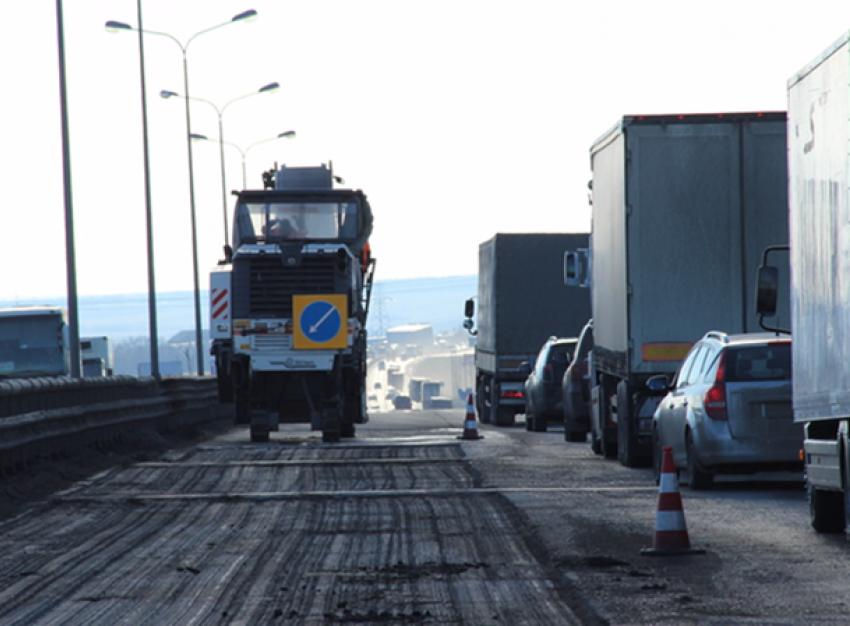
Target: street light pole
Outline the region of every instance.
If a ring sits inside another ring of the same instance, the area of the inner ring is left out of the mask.
[[[192,134],[191,138],[195,140],[216,141],[220,144],[222,151],[225,144],[234,147],[239,151],[242,158],[242,163],[243,183],[242,188],[247,190],[246,171],[246,161],[247,153],[254,147],[258,145],[283,138],[292,139],[296,137],[295,131],[290,130],[281,133],[276,136],[257,141],[247,146],[244,150],[237,144],[227,141],[211,139],[204,135],[200,134]]]
[[[224,226],[224,241],[225,245],[229,244],[229,234],[227,210],[227,200],[225,166],[223,131],[223,116],[228,106],[236,102],[255,95],[266,93],[275,93],[280,87],[279,83],[272,82],[253,92],[240,96],[229,101],[220,108],[213,102],[202,98],[190,97],[168,90],[161,90],[160,95],[164,100],[173,97],[182,98],[188,102],[190,100],[205,103],[211,106],[216,112],[218,118],[220,145],[220,159],[222,194],[222,203]]]
[[[57,29],[60,85],[61,118],[65,220],[66,258],[66,274],[70,343],[70,375],[74,378],[81,378],[81,368],[79,326],[77,286],[76,277],[75,245],[70,154],[70,145],[67,96],[63,12],[61,0],[57,0],[56,6],[57,14]]]
[[[190,208],[192,239],[194,298],[196,341],[197,371],[199,376],[204,375],[204,359],[200,296],[200,286],[198,260],[196,215],[194,185],[190,111],[187,51],[190,44],[201,35],[233,23],[252,21],[257,17],[257,12],[252,9],[235,15],[230,21],[219,24],[197,32],[183,44],[175,37],[165,32],[145,30],[141,28],[135,28],[125,23],[114,21],[108,21],[105,25],[108,31],[135,30],[141,33],[156,35],[165,37],[176,43],[181,51],[183,60],[184,90],[186,101],[186,124],[189,176]]]

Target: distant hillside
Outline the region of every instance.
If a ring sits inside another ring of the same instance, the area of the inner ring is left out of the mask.
[[[477,275],[452,277],[385,280],[377,280],[373,291],[368,330],[371,337],[381,336],[387,328],[410,323],[430,323],[436,332],[452,331],[460,327],[463,320],[463,302],[477,293]],[[116,340],[131,337],[146,337],[149,332],[147,293],[108,296],[83,296],[79,297],[80,336],[108,336]],[[158,334],[161,339],[168,340],[180,332],[195,329],[194,297],[191,291],[158,293],[156,297]],[[41,298],[36,302],[21,302],[0,301],[0,307],[29,304],[67,305],[65,298]],[[201,291],[201,320],[204,330],[208,327],[208,291]]]

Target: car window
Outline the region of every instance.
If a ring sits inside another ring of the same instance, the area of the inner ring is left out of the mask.
[[[553,363],[566,364],[572,359],[572,352],[574,348],[574,344],[553,344],[549,356],[549,361]]]
[[[702,349],[699,354],[697,354],[692,368],[688,376],[688,384],[693,384],[704,379],[706,368],[711,361],[712,351],[710,345],[703,345]]]
[[[688,384],[689,375],[696,358],[702,350],[703,348],[702,344],[697,344],[688,354],[680,367],[676,377],[676,388],[681,388]]]
[[[761,346],[745,347],[729,350],[726,362],[726,382],[778,380],[790,380],[792,375],[791,360],[791,343],[783,342]]]

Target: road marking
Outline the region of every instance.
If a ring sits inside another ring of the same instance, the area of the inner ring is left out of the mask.
[[[354,491],[309,491],[247,492],[237,493],[231,492],[174,494],[132,493],[85,496],[87,495],[59,496],[50,500],[55,503],[79,503],[157,501],[177,501],[181,500],[200,501],[235,502],[282,501],[286,500],[311,499],[379,498],[398,497],[457,497],[475,495],[546,493],[608,493],[623,492],[642,493],[657,492],[657,487],[637,486],[624,486],[622,487],[585,487],[492,488],[442,489],[372,490]]]
[[[468,463],[468,459],[461,457],[455,458],[395,458],[373,459],[346,459],[324,460],[311,459],[293,460],[273,460],[202,462],[189,461],[185,462],[179,461],[173,462],[161,461],[136,463],[134,467],[158,468],[169,467],[177,468],[204,467],[248,467],[252,466],[263,467],[313,465],[346,466],[370,464],[420,464],[443,463]]]

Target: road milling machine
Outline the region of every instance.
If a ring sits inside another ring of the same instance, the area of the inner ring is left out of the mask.
[[[355,424],[367,423],[365,384],[367,341],[366,324],[376,262],[368,244],[373,218],[366,195],[360,190],[335,188],[334,183],[343,183],[326,164],[318,167],[278,167],[263,174],[264,189],[233,192],[237,197],[233,225],[232,245],[225,246],[225,259],[211,272],[210,289],[211,340],[221,402],[234,403],[237,423],[250,424],[251,441],[264,443],[280,423],[310,423],[313,430],[320,430],[326,443],[355,435]]]

